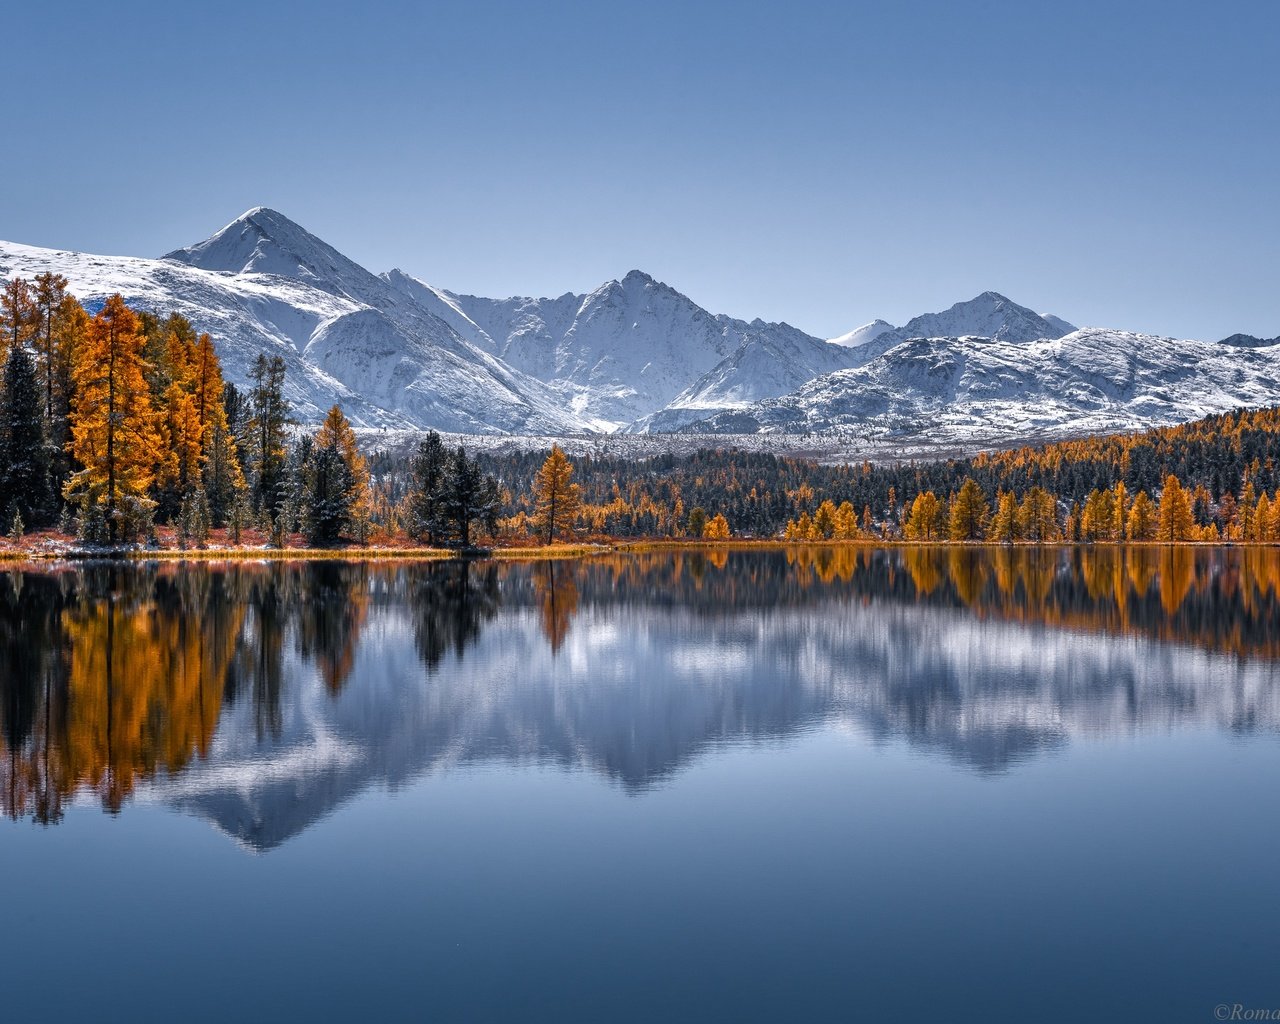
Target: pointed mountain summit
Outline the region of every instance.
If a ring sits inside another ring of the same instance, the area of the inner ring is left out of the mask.
[[[582,423],[564,409],[559,397],[539,381],[515,371],[462,336],[434,312],[411,300],[384,278],[375,275],[278,211],[256,206],[202,242],[169,253],[163,261],[254,282],[256,274],[282,278],[348,301],[354,305],[322,323],[307,323],[307,336],[294,339],[303,359],[377,405],[420,425],[481,433],[513,430],[580,429]]]
[[[1043,339],[1056,339],[1074,330],[1073,326],[1057,318],[1055,323],[995,291],[986,291],[970,300],[957,303],[945,311],[917,316],[896,331],[904,338],[925,338],[974,336],[1013,342],[1026,342]]]
[[[880,336],[895,329],[893,325],[882,319],[875,319],[873,321],[836,338],[828,339],[831,344],[849,348],[855,348],[873,341]]]
[[[205,240],[167,254],[164,259],[211,271],[235,274],[250,273],[266,273],[311,282],[329,280],[348,271],[362,269],[332,247],[281,213],[266,207],[256,207],[246,212]]]
[[[917,338],[936,338],[972,336],[1019,343],[1062,337],[1076,330],[1075,326],[1060,318],[1049,314],[1038,314],[995,291],[986,291],[970,300],[958,302],[944,311],[916,316],[901,327],[895,327],[882,320],[877,320],[831,341],[835,344],[859,350],[857,359],[868,359],[884,353],[902,341]]]
[[[617,428],[663,408],[694,381],[733,354],[752,329],[746,322],[715,316],[678,291],[641,270],[633,270],[584,294],[567,293],[556,298],[517,297],[496,299],[450,292],[427,284],[395,270],[383,277],[390,285],[445,322],[474,345],[513,367],[558,389],[574,411],[605,428]]]

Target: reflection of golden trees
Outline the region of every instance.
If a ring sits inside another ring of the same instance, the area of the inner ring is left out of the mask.
[[[939,548],[913,547],[903,549],[903,557],[917,593],[926,596],[931,595],[943,582],[943,552]]]
[[[846,545],[820,546],[797,545],[788,547],[785,551],[786,561],[800,569],[799,581],[803,587],[808,584],[811,572],[821,583],[830,584],[837,580],[847,582],[852,579],[858,568],[859,562],[869,556],[868,549]],[[717,565],[723,569],[727,563],[727,553],[719,552],[725,558]]]
[[[579,597],[574,575],[574,562],[549,560],[535,565],[533,572],[534,589],[541,604],[542,628],[553,652],[558,652],[568,632],[572,617],[577,609]]]
[[[1163,547],[1160,552],[1159,574],[1161,603],[1166,612],[1171,615],[1175,613],[1183,602],[1191,588],[1193,582],[1195,569],[1192,550],[1184,546]]]
[[[506,566],[455,562],[400,565],[281,564],[236,567],[86,568],[53,574],[0,572],[0,805],[8,814],[55,822],[68,797],[90,789],[112,810],[149,778],[177,772],[209,752],[224,704],[249,701],[260,738],[280,732],[285,691],[284,652],[292,645],[334,693],[348,679],[371,607],[386,599],[409,605],[417,649],[428,672],[474,642],[506,592],[532,604],[552,651],[561,650],[580,603],[659,605],[682,615],[771,614],[779,608],[802,608],[889,600],[971,611],[977,615],[1083,630],[1138,633],[1221,650],[1280,659],[1280,549],[972,547],[877,549],[864,546],[816,546],[769,552],[664,552]]]
[[[1149,591],[1158,571],[1158,560],[1156,550],[1148,547],[1126,549],[1126,563],[1128,576],[1134,591],[1140,595],[1145,594]]]
[[[140,778],[149,778],[161,771],[178,772],[194,757],[206,754],[221,708],[222,688],[217,682],[225,673],[232,647],[222,638],[211,640],[198,610],[184,607],[183,595],[160,587],[138,574],[112,574],[111,596],[100,599],[81,597],[62,619],[69,650],[65,752],[68,777],[97,791],[106,807],[117,811]],[[197,574],[181,579],[184,584],[201,577]]]
[[[974,605],[982,595],[991,567],[989,553],[979,549],[963,547],[953,547],[948,550],[948,568],[951,581],[960,600],[969,605]]]
[[[279,732],[284,640],[292,624],[301,656],[314,660],[329,688],[339,687],[350,669],[368,604],[367,568],[314,565],[288,566],[278,564],[225,570],[173,565],[162,569],[89,568],[55,575],[10,573],[0,580],[0,802],[7,814],[55,822],[66,799],[78,791],[93,790],[108,810],[118,810],[141,781],[177,772],[208,753],[225,701],[251,696],[260,735]]]

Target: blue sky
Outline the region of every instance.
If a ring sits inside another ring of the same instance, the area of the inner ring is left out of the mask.
[[[1078,2],[753,3],[749,2],[346,4],[315,3],[88,3],[11,5],[5,13],[6,62],[6,154],[0,158],[0,237],[32,244],[151,256],[203,238],[252,205],[276,207],[375,272],[396,266],[448,289],[503,296],[586,290],[639,266],[716,312],[784,321],[829,337],[878,316],[897,322],[990,289],[1077,322],[1196,337],[1280,333],[1280,78],[1274,73],[1280,3]]]

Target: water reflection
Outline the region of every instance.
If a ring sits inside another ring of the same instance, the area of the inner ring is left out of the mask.
[[[84,566],[52,572],[14,571],[0,575],[0,796],[8,816],[55,823],[71,800],[94,799],[114,814],[132,798],[158,799],[200,815],[255,849],[274,847],[373,784],[395,787],[421,774],[471,762],[537,763],[600,772],[635,792],[669,777],[710,745],[794,734],[815,723],[847,723],[878,738],[901,738],[982,771],[1000,771],[1079,736],[1198,726],[1250,731],[1280,726],[1280,551],[1261,549],[1034,550],[799,548],[774,553],[678,553],[521,565],[300,563],[241,566]]]

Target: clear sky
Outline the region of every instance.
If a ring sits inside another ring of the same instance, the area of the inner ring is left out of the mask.
[[[30,244],[154,256],[205,237],[252,205],[275,207],[375,272],[396,266],[451,290],[503,296],[584,291],[638,266],[716,312],[784,321],[827,337],[879,316],[896,323],[989,289],[1077,322],[1194,337],[1280,333],[1280,74],[1280,2],[924,2],[643,2],[267,3],[98,2],[6,5],[0,237]]]

